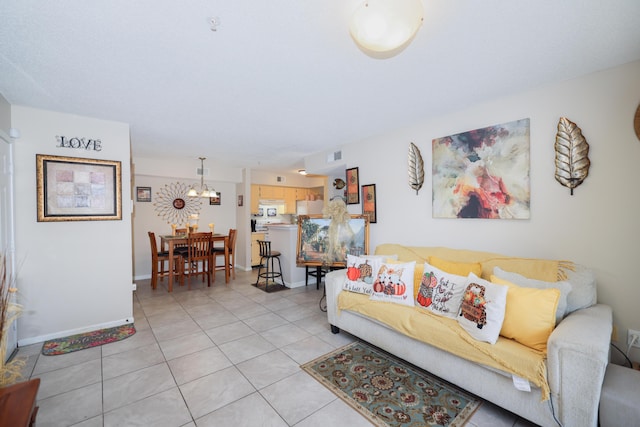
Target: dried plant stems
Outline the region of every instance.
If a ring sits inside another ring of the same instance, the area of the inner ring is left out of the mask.
[[[18,380],[21,376],[21,370],[25,363],[22,359],[14,359],[9,363],[5,363],[7,348],[7,336],[11,325],[19,315],[21,311],[21,307],[12,301],[12,297],[16,292],[16,288],[12,287],[13,281],[12,277],[8,275],[5,254],[0,254],[0,386],[12,384]]]

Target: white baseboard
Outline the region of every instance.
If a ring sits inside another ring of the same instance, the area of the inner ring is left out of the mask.
[[[305,282],[303,281],[298,281],[300,282],[295,282],[291,283],[287,282],[285,283],[286,287],[291,288],[303,287],[305,286]],[[315,282],[314,283],[315,285]]]
[[[133,316],[129,318],[83,327],[70,330],[62,331],[44,335],[18,340],[18,347],[23,347],[29,345],[38,343],[53,339],[60,338],[82,333],[108,328],[119,326],[126,324],[133,324],[134,320]]]

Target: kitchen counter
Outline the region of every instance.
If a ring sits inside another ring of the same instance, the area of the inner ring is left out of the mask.
[[[294,224],[268,224],[268,235],[271,242],[271,247],[273,251],[279,251],[281,254],[280,258],[282,267],[282,272],[285,285],[290,288],[305,286],[306,271],[304,267],[297,267],[296,262],[297,246],[298,230],[298,226]]]

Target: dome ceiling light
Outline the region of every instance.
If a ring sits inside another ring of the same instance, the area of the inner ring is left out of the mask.
[[[422,0],[366,0],[357,8],[352,17],[350,27],[350,34],[357,46],[367,55],[377,59],[385,59],[395,56],[405,49],[411,42],[422,24],[424,15]]]

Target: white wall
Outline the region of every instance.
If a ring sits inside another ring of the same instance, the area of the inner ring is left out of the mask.
[[[52,338],[121,324],[132,321],[132,281],[130,161],[129,127],[125,124],[17,106],[12,106],[12,126],[21,130],[21,138],[14,144],[16,172],[16,242],[18,269],[19,302],[24,306],[24,311],[18,322],[19,344],[24,345]],[[37,222],[36,183],[36,154],[43,154],[122,161],[122,221],[108,221]],[[90,152],[65,148],[57,148],[56,135],[83,137],[102,140],[103,150]]]
[[[443,246],[484,250],[520,256],[571,260],[591,267],[597,273],[599,301],[612,306],[621,344],[626,349],[626,328],[640,329],[638,310],[640,294],[636,268],[640,254],[640,200],[636,192],[640,143],[633,132],[633,116],[640,100],[640,61],[580,78],[547,86],[421,122],[385,135],[341,147],[346,167],[359,167],[360,184],[376,183],[378,222],[370,227],[371,250],[378,244],[389,242],[408,245]],[[527,220],[433,219],[431,211],[431,139],[527,117],[531,118],[531,218]],[[590,146],[591,169],[587,178],[570,197],[569,190],[555,181],[554,146],[558,120],[562,115],[579,125]],[[418,195],[409,187],[407,168],[408,146],[412,141],[420,148],[425,164],[426,181]],[[305,158],[305,166],[312,172],[330,167],[325,161],[327,152]],[[350,213],[361,213],[361,205],[349,205]],[[636,361],[640,356],[640,352],[635,352]]]
[[[13,139],[9,136],[11,124],[11,107],[4,97],[0,94],[0,253],[4,259],[5,275],[10,280],[15,277],[14,264],[14,252],[15,248],[14,239],[15,231],[14,222],[15,212],[14,208],[13,173]],[[5,360],[0,360],[0,365],[8,359],[17,346],[17,325],[14,321],[11,325],[7,325],[5,348],[0,353],[5,355]],[[10,302],[15,304],[15,295],[11,293]]]

